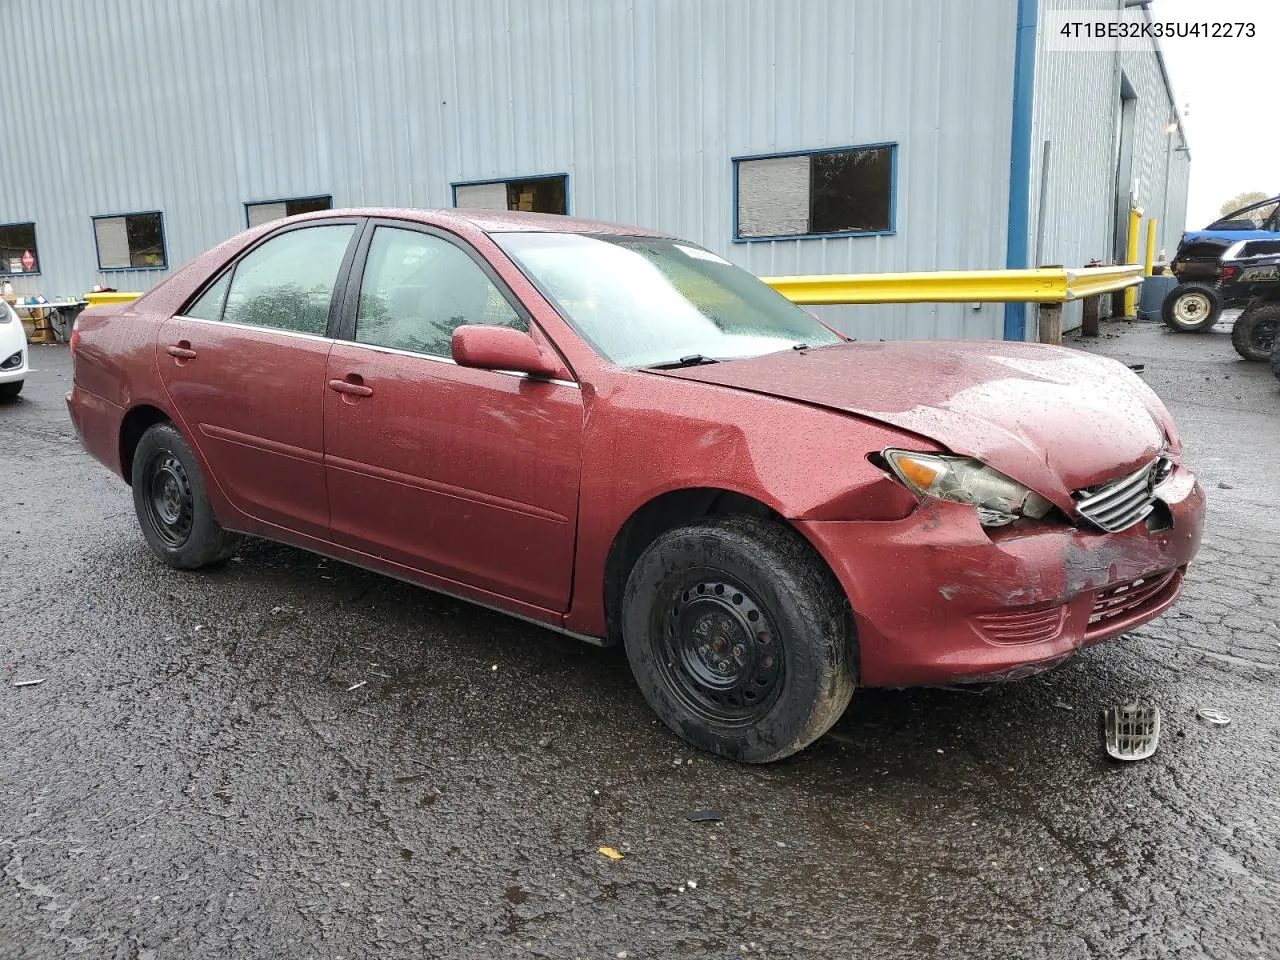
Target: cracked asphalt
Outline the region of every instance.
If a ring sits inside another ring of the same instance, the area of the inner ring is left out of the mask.
[[[34,372],[20,401],[0,408],[0,959],[170,960],[174,958],[667,957],[1280,957],[1280,511],[1280,386],[1262,366],[1237,360],[1223,326],[1208,335],[1175,335],[1154,324],[1106,324],[1100,341],[1073,346],[1146,364],[1146,378],[1171,407],[1210,499],[1206,540],[1178,607],[1144,629],[1083,653],[1053,673],[976,693],[940,690],[861,692],[833,731],[801,755],[768,767],[740,767],[692,752],[653,719],[629,677],[625,657],[290,548],[254,541],[222,569],[187,575],[160,566],[137,532],[128,488],[79,450],[63,404],[71,369],[64,347],[33,347]],[[1106,760],[1098,733],[1098,709],[1138,695],[1163,709],[1164,739],[1152,760],[1121,766]],[[1221,707],[1234,722],[1216,729],[1195,719],[1198,706]],[[718,811],[721,821],[691,822],[698,810]]]

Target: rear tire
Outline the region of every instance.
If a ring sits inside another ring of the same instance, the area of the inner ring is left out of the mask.
[[[841,587],[810,545],[797,533],[777,523],[750,517],[716,517],[661,534],[640,556],[628,577],[622,604],[623,635],[628,658],[641,691],[655,712],[673,731],[695,747],[736,761],[762,763],[783,758],[807,746],[830,728],[847,707],[855,688],[856,646],[852,621]]]
[[[1280,332],[1280,302],[1268,302],[1257,306],[1252,306],[1238,317],[1232,329],[1232,342],[1235,349],[1244,359],[1265,362],[1270,358]]]
[[[206,486],[196,458],[180,432],[171,423],[160,423],[149,428],[139,440],[132,460],[132,483],[135,508],[144,537],[159,559],[175,569],[195,569],[230,558],[242,541],[242,537],[226,531],[218,524],[206,494]]]
[[[25,381],[21,380],[0,384],[0,400],[9,400],[17,398],[22,391]]]
[[[1161,313],[1164,323],[1177,332],[1203,332],[1211,328],[1221,315],[1222,303],[1218,290],[1212,285],[1195,282],[1181,283],[1168,293],[1162,303]]]

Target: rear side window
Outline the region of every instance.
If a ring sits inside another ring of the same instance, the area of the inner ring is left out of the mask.
[[[270,239],[241,259],[232,276],[223,314],[224,321],[319,335],[325,335],[334,288],[354,229],[352,224],[332,224],[293,230]],[[204,297],[195,305],[202,308]]]
[[[506,326],[527,332],[528,326],[481,269],[464,251],[448,241],[420,232],[378,226],[372,238],[360,292],[356,331],[357,342],[444,357],[451,357],[451,338],[455,328],[468,323]]]
[[[231,276],[229,270],[186,310],[183,315],[191,318],[215,321],[221,320],[223,308]]]

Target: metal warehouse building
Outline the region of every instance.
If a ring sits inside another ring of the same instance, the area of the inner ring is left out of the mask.
[[[761,275],[917,271],[1110,261],[1123,251],[1123,221],[1132,201],[1160,220],[1160,246],[1172,252],[1184,220],[1189,157],[1159,49],[1057,52],[1045,36],[1054,12],[1077,6],[1086,20],[1110,0],[415,0],[116,0],[3,3],[6,49],[32,67],[11,91],[1,153],[0,264],[18,294],[71,295],[99,282],[121,290],[150,288],[180,264],[252,223],[323,206],[511,206],[641,224],[692,239]],[[858,337],[1021,337],[1023,310],[994,303],[828,308],[831,320]]]

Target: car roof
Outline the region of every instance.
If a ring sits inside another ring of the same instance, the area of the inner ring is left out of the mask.
[[[543,232],[672,238],[669,234],[645,228],[561,215],[512,211],[454,208],[442,209],[395,208],[352,208],[325,210],[303,215],[295,219],[316,219],[345,216],[379,217],[411,221],[447,228],[471,227],[486,233],[531,232]]]

